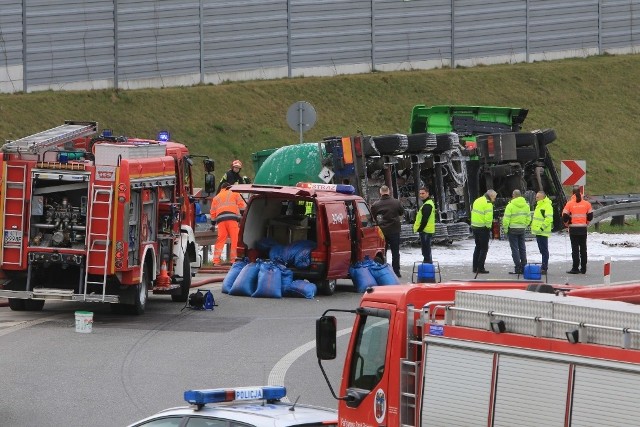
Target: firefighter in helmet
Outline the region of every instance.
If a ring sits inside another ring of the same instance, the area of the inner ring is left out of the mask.
[[[231,165],[231,169],[226,172],[221,179],[217,191],[218,194],[222,187],[222,183],[227,183],[231,185],[238,184],[247,184],[251,182],[251,181],[248,177],[239,175],[242,168],[242,162],[239,160],[234,160]]]

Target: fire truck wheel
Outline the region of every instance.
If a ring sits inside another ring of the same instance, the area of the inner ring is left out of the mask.
[[[319,282],[319,292],[324,295],[330,296],[334,294],[335,293],[336,285],[336,280],[322,280],[320,281]]]
[[[39,300],[27,299],[29,300],[24,300],[25,306],[25,310],[30,311],[40,311],[42,310],[45,303],[45,301],[43,300]]]
[[[189,258],[185,253],[183,264],[183,279],[181,285],[179,289],[180,293],[171,295],[172,301],[177,302],[186,302],[188,298],[190,290],[192,279],[191,268]]]
[[[8,300],[8,304],[11,310],[14,311],[24,311],[25,309],[25,300],[13,298],[9,298]]]
[[[143,314],[145,310],[146,306],[147,298],[147,293],[151,286],[150,279],[151,276],[149,270],[150,270],[149,265],[145,262],[142,272],[141,282],[135,287],[134,304],[128,306],[130,314],[139,315]]]

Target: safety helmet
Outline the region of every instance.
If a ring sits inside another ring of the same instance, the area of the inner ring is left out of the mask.
[[[233,161],[231,166],[234,167],[242,168],[242,164],[240,160],[235,160]]]

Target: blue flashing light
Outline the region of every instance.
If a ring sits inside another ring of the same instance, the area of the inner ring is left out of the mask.
[[[336,187],[336,191],[339,193],[352,195],[355,194],[355,190],[354,186],[347,184],[337,184]]]
[[[102,132],[102,136],[105,137],[111,137],[112,135],[112,130],[110,129],[104,129]]]
[[[210,403],[230,402],[237,401],[263,399],[268,401],[279,400],[286,396],[286,388],[283,386],[261,386],[256,387],[244,387],[228,389],[221,388],[217,389],[189,390],[184,392],[184,400],[190,404],[199,405],[204,405]]]
[[[167,131],[160,131],[158,134],[157,140],[160,141],[166,142],[170,140],[170,133]]]
[[[295,185],[299,188],[304,188],[313,189],[319,191],[330,191],[338,193],[351,195],[355,194],[355,189],[352,185],[344,184],[333,184],[311,183],[306,183],[300,182]]]

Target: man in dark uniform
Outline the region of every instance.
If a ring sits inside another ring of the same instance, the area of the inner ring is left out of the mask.
[[[400,201],[390,196],[390,190],[388,186],[384,185],[379,188],[381,198],[373,204],[371,208],[372,214],[376,219],[384,235],[387,247],[391,249],[392,255],[392,267],[397,277],[401,277],[400,268],[400,254],[399,250],[400,244],[401,218],[404,213],[404,209]]]
[[[221,179],[217,191],[218,194],[222,187],[222,183],[228,183],[229,185],[250,183],[250,180],[245,176],[241,176],[240,173],[242,166],[242,162],[239,160],[234,160],[231,165],[231,169],[226,172]]]

